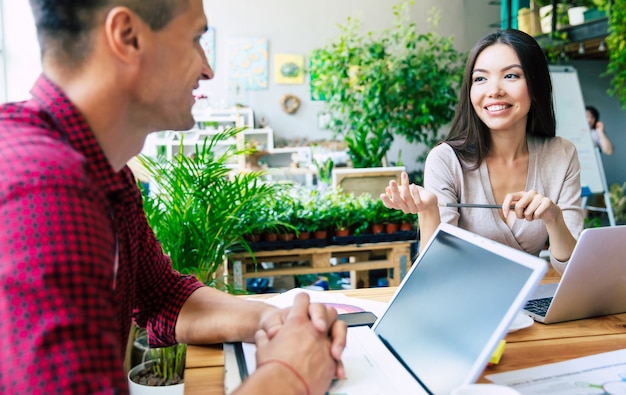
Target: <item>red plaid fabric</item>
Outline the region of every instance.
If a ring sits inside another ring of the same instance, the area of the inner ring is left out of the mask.
[[[126,394],[128,390],[122,364],[132,316],[140,326],[147,326],[153,345],[174,344],[176,318],[183,303],[192,292],[203,285],[195,279],[174,271],[145,219],[140,192],[128,167],[116,173],[104,155],[86,120],[58,87],[42,75],[33,87],[31,100],[1,106],[0,113],[0,346],[4,356],[0,359],[0,394]]]

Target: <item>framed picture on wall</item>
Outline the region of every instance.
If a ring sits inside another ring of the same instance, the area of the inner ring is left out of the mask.
[[[260,38],[231,38],[228,43],[229,61],[229,87],[239,87],[246,90],[263,90],[268,88],[268,40]]]
[[[277,84],[304,84],[304,55],[286,54],[276,54],[274,58],[275,70],[275,80]]]

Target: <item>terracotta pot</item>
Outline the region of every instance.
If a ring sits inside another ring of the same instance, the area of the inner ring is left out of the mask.
[[[263,236],[263,240],[268,242],[272,242],[277,240],[278,238],[278,234],[274,233],[264,233]]]
[[[294,239],[295,238],[295,234],[293,233],[279,233],[278,235],[278,239],[282,241],[290,241]]]
[[[413,224],[409,222],[402,222],[400,225],[400,230],[405,231],[412,231],[413,229]]]
[[[323,239],[327,238],[327,230],[318,230],[314,232],[314,238],[317,239]]]
[[[396,223],[387,223],[386,225],[385,223],[386,232],[390,234],[397,232],[399,228],[399,225]]]
[[[246,234],[248,235],[244,235],[245,240],[249,242],[257,242],[261,241],[261,234]]]
[[[299,231],[298,239],[301,240],[308,240],[310,237],[310,232],[306,231],[301,231],[300,233]]]
[[[372,233],[375,234],[383,233],[385,229],[385,226],[382,224],[372,224]]]
[[[335,235],[338,237],[344,237],[349,236],[350,232],[351,231],[347,228],[344,228],[340,229],[336,229],[335,231]]]

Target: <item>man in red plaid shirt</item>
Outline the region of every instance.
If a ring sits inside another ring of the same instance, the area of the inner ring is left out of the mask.
[[[6,104],[0,108],[0,347],[4,351],[0,368],[0,394],[126,394],[128,390],[123,361],[131,320],[147,329],[153,347],[180,343],[201,344],[240,340],[257,342],[257,370],[240,389],[241,393],[324,393],[333,377],[344,375],[340,360],[345,341],[345,325],[336,321],[336,311],[299,296],[292,309],[279,310],[266,304],[243,300],[206,286],[173,270],[144,217],[141,196],[126,162],[140,152],[148,133],[159,130],[188,130],[194,123],[191,113],[192,91],[213,75],[199,42],[208,25],[201,0],[31,0],[41,48],[43,72],[33,87],[30,101]]]

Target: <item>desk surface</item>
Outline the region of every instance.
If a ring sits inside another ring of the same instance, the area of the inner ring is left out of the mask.
[[[505,351],[499,364],[485,369],[478,382],[490,382],[483,377],[486,375],[551,363],[594,354],[626,348],[626,313],[614,315],[547,325],[535,323],[530,327],[507,335],[506,339],[507,343]],[[185,395],[223,395],[224,362],[221,345],[203,347],[189,346],[187,354],[187,368],[185,372]],[[385,288],[369,288],[339,291],[347,296],[385,302],[389,301],[395,290],[395,286]],[[542,282],[547,283],[558,281],[559,276],[550,270]],[[273,295],[259,295],[259,298],[266,298]]]

